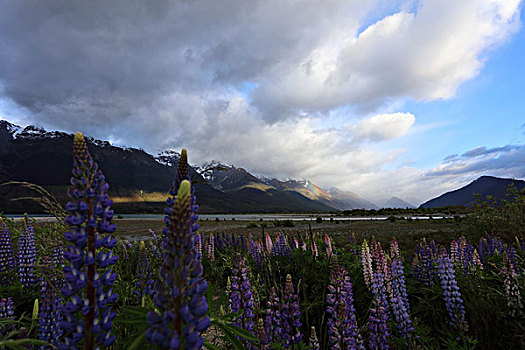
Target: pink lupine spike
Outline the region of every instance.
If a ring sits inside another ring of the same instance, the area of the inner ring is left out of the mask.
[[[394,235],[391,240],[390,249],[390,254],[391,258],[396,259],[397,259],[401,258],[400,253],[400,252],[397,240]]]
[[[451,243],[450,249],[450,253],[452,261],[457,262],[459,261],[458,252],[458,243],[454,240],[452,240]]]
[[[213,233],[212,235],[211,233],[209,243],[207,247],[207,249],[208,259],[213,262],[215,259],[215,253],[214,255],[215,247],[215,241]]]
[[[265,241],[266,245],[266,249],[268,254],[271,254],[273,246],[273,243],[271,238],[269,234],[267,232],[266,234]]]
[[[331,240],[330,238],[326,233],[324,237],[324,243],[325,241],[327,255],[329,260],[332,259],[333,255],[333,250]]]
[[[367,287],[370,288],[373,281],[373,276],[372,259],[369,247],[367,242],[366,239],[363,242],[361,252],[361,259],[363,267],[363,273],[364,281]]]

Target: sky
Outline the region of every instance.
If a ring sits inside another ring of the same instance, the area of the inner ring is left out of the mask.
[[[78,132],[122,146],[142,148],[154,155],[162,150],[188,148],[190,164],[198,165],[215,159],[266,177],[308,179],[324,188],[337,187],[376,202],[396,196],[416,205],[485,175],[525,179],[525,33],[522,22],[524,12],[521,0],[428,0],[424,1],[322,0],[254,0],[104,1],[0,1],[0,118],[22,126],[33,124],[51,130]]]

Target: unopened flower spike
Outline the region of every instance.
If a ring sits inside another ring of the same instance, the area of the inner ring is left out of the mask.
[[[115,341],[115,336],[111,335],[112,322],[116,315],[111,306],[116,302],[117,294],[112,292],[112,288],[117,276],[112,267],[118,260],[118,256],[110,250],[116,245],[116,239],[106,234],[115,231],[115,225],[110,223],[114,213],[111,209],[112,202],[107,195],[108,186],[104,176],[91,156],[82,133],[78,132],[74,136],[73,155],[73,165],[71,183],[68,193],[71,200],[66,204],[66,209],[69,213],[65,220],[71,229],[64,236],[70,243],[63,255],[67,262],[64,267],[65,281],[62,291],[66,303],[62,310],[64,320],[60,323],[65,335],[59,349],[77,349],[81,342],[86,350],[109,346]]]

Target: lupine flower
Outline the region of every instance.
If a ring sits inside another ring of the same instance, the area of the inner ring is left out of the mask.
[[[294,248],[297,249],[299,248],[299,243],[298,241],[294,236],[293,240],[294,244]]]
[[[262,260],[261,249],[258,243],[256,242],[250,237],[249,240],[249,254],[253,257],[256,269],[259,270],[262,268]]]
[[[450,256],[452,261],[455,262],[459,262],[459,253],[458,255],[459,247],[459,243],[454,240],[452,240],[450,244]]]
[[[398,243],[395,237],[392,237],[391,243],[390,246],[390,256],[392,259],[399,258],[401,257],[399,248]]]
[[[4,286],[12,283],[12,276],[9,276],[10,272],[15,269],[15,261],[13,251],[10,231],[8,226],[4,222],[0,217],[0,285]]]
[[[287,348],[294,344],[298,343],[302,338],[300,330],[301,325],[300,318],[301,313],[298,301],[298,297],[294,290],[291,275],[287,273],[285,288],[281,308],[281,326],[282,324],[281,338],[284,342],[285,347]]]
[[[341,267],[335,267],[330,277],[330,283],[328,287],[329,292],[326,299],[327,303],[327,313],[330,314],[327,324],[328,328],[329,341],[331,349],[364,349],[361,338],[358,332],[357,324],[353,302],[352,284],[346,270]]]
[[[247,273],[247,267],[245,267],[241,254],[238,254],[235,260],[235,264],[232,270],[232,275],[230,278],[231,283],[230,286],[230,308],[232,312],[236,313],[242,310],[243,311],[242,315],[234,320],[234,324],[252,333],[254,325],[254,314],[253,310],[254,306],[254,299],[252,294],[251,285]]]
[[[333,256],[333,250],[331,240],[330,238],[326,233],[324,237],[324,241],[325,243],[327,256],[329,260],[331,260]]]
[[[198,259],[200,259],[202,255],[202,239],[201,239],[203,235],[201,234],[197,234],[195,237],[195,244],[198,257]]]
[[[161,257],[161,250],[165,249],[165,247],[161,244],[159,244],[158,236],[157,235],[153,230],[149,229],[149,232],[153,239],[153,242],[155,243],[150,243],[150,248],[158,259],[159,258]]]
[[[265,240],[267,253],[270,254],[272,253],[273,243],[271,238],[269,234],[267,233],[266,232]]]
[[[370,310],[369,323],[369,349],[389,349],[389,341],[390,333],[387,322],[388,320],[388,316],[387,309],[388,305],[385,293],[384,292],[384,282],[382,273],[378,272],[373,274],[372,292],[374,295],[374,304]]]
[[[305,241],[301,242],[301,248],[304,252],[305,251],[307,250],[307,246],[305,242],[303,242]]]
[[[365,283],[368,288],[370,288],[373,281],[373,275],[372,260],[370,250],[367,243],[366,239],[365,239],[362,245],[361,257],[361,261],[363,266],[363,274]]]
[[[286,241],[286,237],[282,234],[276,239],[275,244],[272,248],[272,255],[275,256],[281,256],[291,258],[291,249],[288,245]]]
[[[315,328],[313,325],[311,328],[308,344],[312,350],[320,350],[320,344],[318,338],[316,334]]]
[[[69,262],[64,268],[65,278],[62,294],[67,301],[62,310],[64,319],[60,324],[64,331],[64,343],[59,345],[60,349],[77,349],[77,343],[83,339],[85,349],[93,349],[101,346],[106,347],[112,344],[116,338],[111,335],[112,322],[116,314],[110,305],[116,302],[117,296],[111,289],[117,275],[110,267],[118,261],[118,257],[109,250],[116,245],[116,240],[105,233],[112,233],[115,229],[115,225],[110,223],[114,212],[110,209],[112,202],[107,196],[108,185],[103,174],[90,155],[83,135],[77,132],[74,139],[74,162],[70,187],[68,194],[71,199],[65,206],[69,214],[65,219],[71,230],[65,233],[65,237],[70,243],[63,257]]]
[[[166,239],[167,245],[163,263],[159,273],[159,280],[156,281],[153,302],[158,311],[150,311],[148,315],[148,322],[150,327],[146,335],[147,340],[156,348],[165,349],[179,349],[182,343],[186,349],[200,349],[204,343],[201,334],[209,327],[210,319],[206,315],[208,307],[204,294],[207,288],[207,283],[202,277],[202,266],[195,249],[194,230],[195,226],[191,209],[192,204],[191,185],[189,181],[183,180],[180,184],[172,209],[168,211],[170,218],[170,225]]]
[[[373,258],[376,262],[379,260],[379,252],[380,248],[376,239],[373,236],[370,246],[370,253]]]
[[[465,319],[465,312],[461,295],[455,276],[455,271],[450,258],[445,250],[443,250],[437,260],[438,265],[439,277],[441,281],[441,285],[443,292],[443,298],[445,302],[447,310],[451,319],[450,324],[458,329],[462,333],[468,329],[468,325]]]
[[[13,302],[12,297],[7,297],[9,298],[1,298],[0,301],[0,318],[9,318],[14,315],[14,306]]]
[[[207,248],[208,259],[213,262],[215,259],[215,243],[214,245],[215,239],[213,234],[211,234],[209,240],[209,242]]]
[[[376,263],[376,271],[381,272],[384,280],[386,292],[391,299],[393,295],[392,287],[391,264],[390,258],[386,256],[384,251],[382,248],[380,242],[376,246],[376,254],[377,258]]]
[[[518,263],[518,254],[515,248],[514,247],[510,247],[509,249],[508,247],[508,256],[509,262],[516,273],[517,274],[521,273],[520,272],[520,267]]]
[[[136,273],[136,278],[134,294],[136,295],[140,301],[146,295],[150,296],[154,294],[153,286],[154,282],[153,275],[147,254],[146,247],[144,241],[141,241],[139,245],[138,254],[138,263]]]
[[[267,337],[263,318],[259,318],[257,324],[256,335],[258,340],[257,344],[251,344],[250,348],[254,349],[259,350],[269,350],[270,348],[268,337]]]
[[[483,270],[483,264],[480,259],[480,257],[476,249],[473,250],[472,261],[474,266],[478,266],[480,270]]]
[[[393,294],[391,300],[394,318],[397,324],[398,329],[401,336],[409,340],[410,334],[414,328],[412,327],[410,315],[408,298],[407,294],[403,266],[402,261],[398,259],[394,259],[392,262],[392,284]]]
[[[417,266],[416,271],[413,270],[415,277],[422,282],[427,286],[429,286],[433,284],[435,280],[435,273],[433,263],[435,259],[435,254],[432,247],[427,244],[426,239],[423,239],[416,248],[416,257],[417,255],[416,263],[420,266]]]
[[[53,258],[43,257],[41,263],[42,271],[46,278],[41,280],[41,303],[38,324],[39,322],[38,339],[49,342],[55,346],[59,345],[63,331],[60,325],[62,318],[61,309],[62,311],[62,301],[61,297],[57,292],[61,287],[61,281],[53,270],[58,268],[62,264],[58,257]],[[49,347],[42,346],[40,349],[49,349]]]
[[[19,238],[18,247],[17,258],[18,278],[21,284],[26,288],[32,288],[36,283],[34,272],[37,259],[37,254],[35,240],[34,227],[26,223],[23,231]]]
[[[14,318],[14,304],[11,296],[7,298],[0,298],[0,320],[3,319],[13,320]],[[6,335],[10,331],[10,328],[9,326],[5,331]],[[5,334],[1,333],[0,331],[0,336],[4,336]]]
[[[265,312],[264,326],[265,324],[265,332],[267,336],[269,342],[276,341],[280,341],[281,329],[281,322],[280,301],[277,295],[275,287],[271,287],[269,295],[266,305],[267,305]]]
[[[357,243],[354,232],[352,230],[350,233],[350,244],[354,244],[353,245],[357,244]]]
[[[519,285],[517,279],[517,275],[513,265],[506,252],[504,254],[503,265],[501,269],[504,279],[504,288],[507,299],[507,306],[509,307],[511,316],[515,316],[523,306],[521,301],[521,297],[519,289]]]
[[[312,252],[314,256],[314,258],[317,258],[319,254],[318,252],[318,248],[316,243],[317,242],[313,241],[311,249],[312,249]]]

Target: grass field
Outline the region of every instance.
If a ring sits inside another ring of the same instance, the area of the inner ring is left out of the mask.
[[[393,222],[386,220],[338,221],[334,220],[321,223],[313,221],[294,221],[294,227],[274,227],[274,221],[247,222],[243,221],[231,221],[199,220],[200,232],[205,234],[212,233],[222,233],[248,236],[251,232],[256,238],[263,233],[269,233],[273,236],[277,233],[282,232],[286,234],[306,234],[310,231],[309,223],[313,232],[330,235],[338,245],[347,243],[351,231],[360,242],[364,238],[370,239],[373,235],[379,241],[386,243],[390,241],[392,236],[396,237],[402,249],[412,249],[417,241],[422,238],[433,239],[440,244],[447,244],[451,239],[455,239],[461,235],[463,230],[463,224],[452,219],[432,220],[414,220],[410,221],[400,220]],[[159,233],[164,226],[164,221],[157,219],[115,219],[115,223],[117,227],[115,235],[119,237],[138,240],[150,237],[149,229]]]

